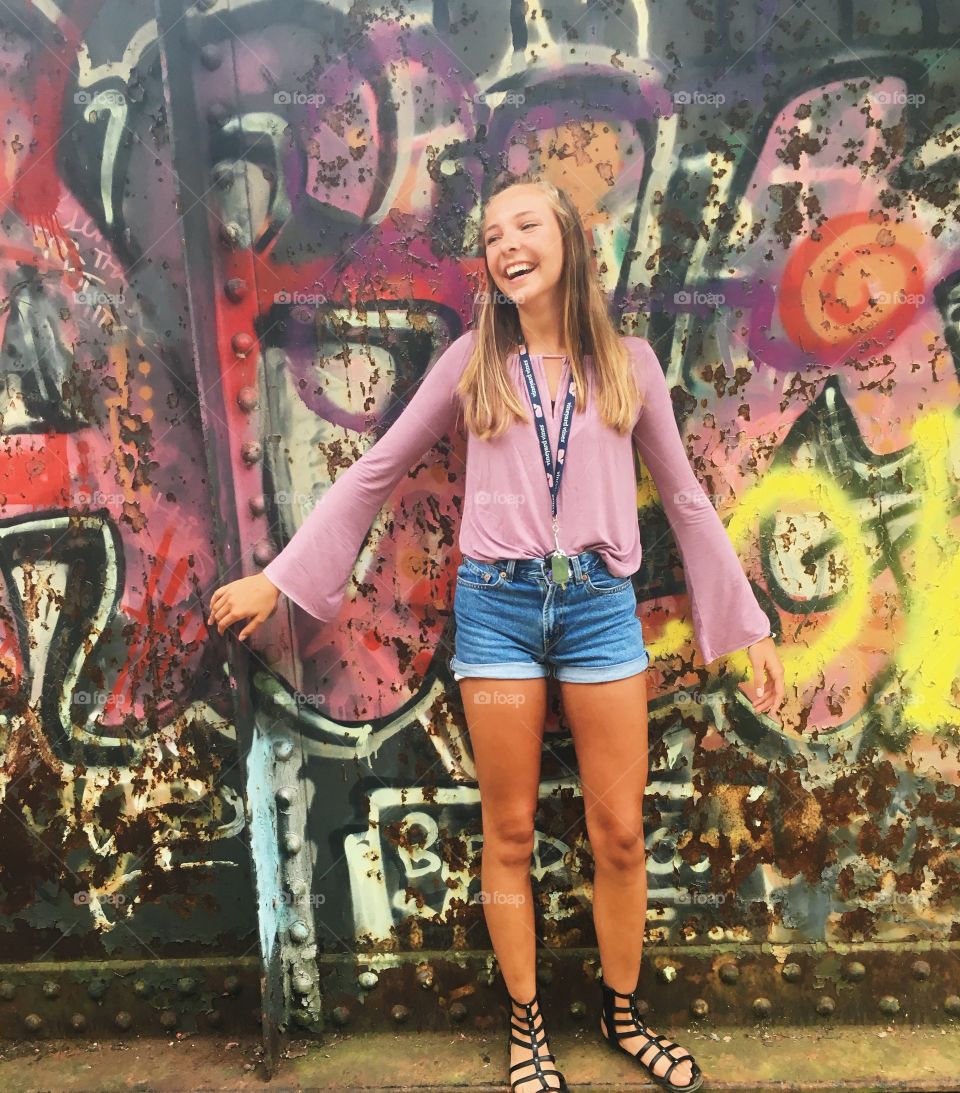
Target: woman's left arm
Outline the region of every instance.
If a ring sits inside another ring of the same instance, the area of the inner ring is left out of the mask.
[[[632,435],[635,446],[653,478],[681,555],[690,601],[694,632],[704,663],[741,649],[747,649],[754,676],[747,693],[758,712],[765,712],[783,700],[783,670],[771,632],[770,621],[759,605],[720,517],[693,472],[676,421],[666,380],[654,351],[643,338],[623,339],[638,367],[643,405]]]

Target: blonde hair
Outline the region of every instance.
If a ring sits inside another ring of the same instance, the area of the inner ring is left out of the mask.
[[[487,200],[514,185],[537,185],[544,191],[557,218],[563,241],[563,259],[560,280],[562,303],[561,332],[571,363],[576,395],[576,413],[586,410],[588,379],[602,421],[622,435],[630,430],[635,420],[639,395],[627,352],[608,313],[605,297],[593,264],[579,212],[567,193],[544,178],[506,175],[496,181]],[[457,387],[466,427],[480,439],[493,439],[504,433],[515,420],[529,421],[528,407],[521,403],[506,366],[507,357],[523,339],[517,305],[499,291],[485,258],[486,286],[475,322],[477,340]],[[592,367],[588,376],[584,356],[592,356]]]

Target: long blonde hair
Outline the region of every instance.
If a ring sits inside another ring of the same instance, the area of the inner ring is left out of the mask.
[[[588,381],[592,381],[593,394],[601,420],[621,434],[630,431],[635,420],[639,396],[627,352],[608,313],[605,297],[591,259],[579,212],[565,191],[542,177],[503,175],[495,182],[488,199],[516,184],[534,184],[545,190],[560,227],[563,241],[563,260],[560,281],[562,297],[562,336],[570,358],[575,387],[577,413],[586,410]],[[530,421],[528,409],[520,400],[506,366],[507,357],[523,338],[516,304],[498,290],[485,257],[486,291],[481,294],[475,324],[477,340],[457,387],[466,427],[480,439],[493,439],[504,433],[515,420]],[[592,359],[589,375],[583,358],[588,354]]]

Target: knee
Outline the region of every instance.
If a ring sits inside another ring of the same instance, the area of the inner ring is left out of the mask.
[[[483,855],[492,858],[500,865],[529,868],[534,846],[534,824],[532,819],[521,817],[500,817],[493,821],[485,820],[483,832]]]
[[[595,830],[590,833],[590,842],[596,866],[625,871],[643,867],[645,859],[645,848],[642,821],[638,820],[635,824],[619,822],[602,824],[599,831]]]

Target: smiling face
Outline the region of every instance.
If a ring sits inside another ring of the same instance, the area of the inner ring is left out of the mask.
[[[558,292],[563,266],[563,239],[559,223],[546,193],[537,185],[519,184],[507,188],[490,199],[484,216],[482,237],[487,265],[492,279],[500,292],[512,299],[520,309],[536,304],[540,305]]]

